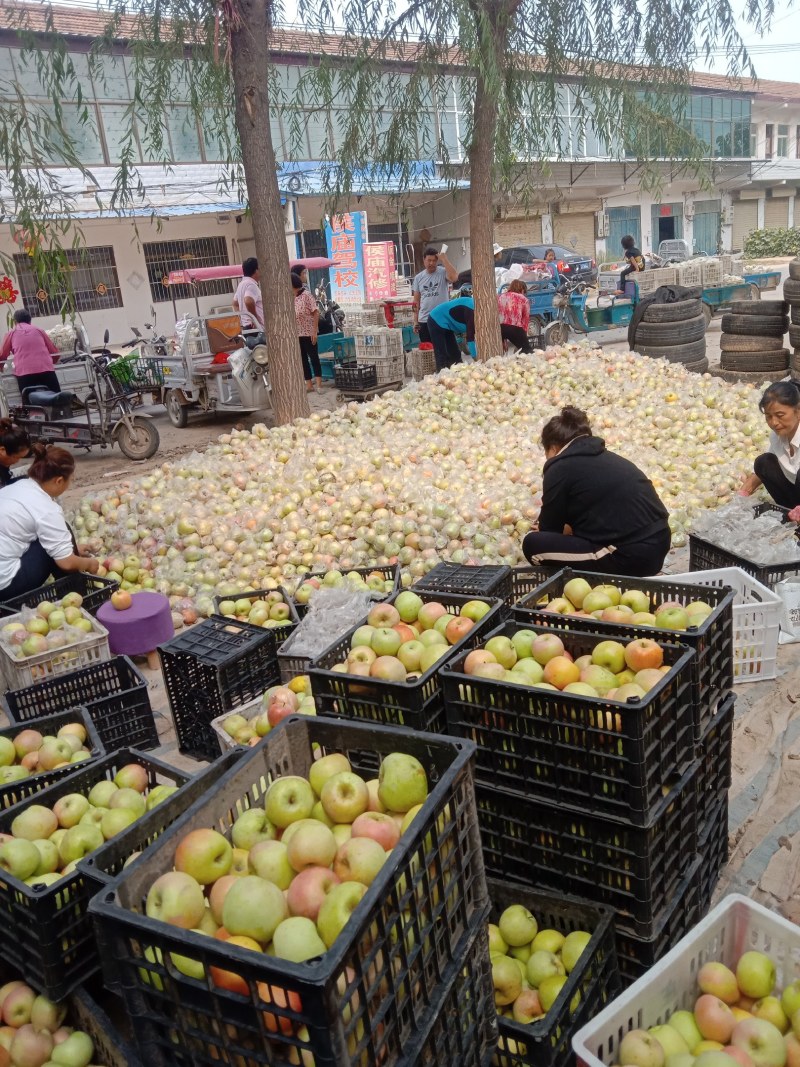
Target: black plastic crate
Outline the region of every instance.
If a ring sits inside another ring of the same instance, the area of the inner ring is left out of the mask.
[[[54,1000],[59,1000],[71,992],[99,968],[99,960],[91,924],[86,911],[92,892],[82,871],[77,868],[53,884],[30,886],[6,872],[0,882],[0,906],[4,935],[0,941],[0,957],[23,974],[31,985]],[[186,774],[149,755],[126,749],[100,758],[50,786],[33,797],[0,813],[0,832],[9,833],[14,818],[31,802],[50,807],[61,797],[71,793],[87,794],[98,781],[112,780],[121,767],[136,762],[147,770],[150,788],[160,783],[182,785],[188,780]],[[118,834],[116,844],[121,843],[136,824]]]
[[[729,789],[732,781],[732,746],[735,697],[732,693],[725,699],[708,727],[698,748],[698,756],[700,763],[700,772],[698,778],[698,815],[700,822],[699,832],[702,836],[702,822],[704,806],[707,801],[712,801],[722,793]]]
[[[377,365],[372,363],[370,364],[348,364],[336,365],[334,369],[334,378],[336,387],[342,390],[360,392],[376,388],[378,384]]]
[[[691,647],[695,652],[691,672],[695,692],[692,701],[695,711],[695,740],[699,741],[720,702],[728,693],[733,683],[733,591],[727,587],[703,586],[665,579],[636,578],[587,572],[565,568],[550,578],[514,607],[513,615],[523,626],[530,622],[557,629],[622,635],[626,641],[647,636],[660,644],[675,643]],[[586,579],[593,585],[611,585],[623,590],[635,588],[661,601],[669,600],[684,603],[701,600],[709,604],[714,611],[698,626],[680,632],[656,627],[604,622],[598,619],[543,611],[538,605],[563,595],[565,585],[575,577]]]
[[[702,812],[698,848],[702,863],[698,877],[699,888],[700,916],[704,915],[709,908],[721,873],[729,859],[729,803],[727,790],[722,790],[714,801],[707,797],[705,802],[707,806]]]
[[[288,620],[282,625],[268,628],[275,636],[277,646],[289,637],[294,630],[301,617],[292,599],[283,587],[279,585],[278,589],[246,590],[231,596],[215,596],[213,601],[216,613],[220,613],[220,606],[223,602],[233,600],[248,599],[252,601],[262,599],[271,592],[280,592],[284,600],[288,604],[290,611]]]
[[[512,568],[512,588],[508,603],[513,606],[536,589],[554,573],[555,568],[540,566],[526,566]]]
[[[219,754],[219,746],[210,722],[220,715],[253,699],[279,681],[275,635],[273,631],[213,615],[178,635],[158,649],[167,693],[181,752],[199,760],[213,761]]]
[[[654,936],[645,939],[629,932],[622,923],[617,922],[615,935],[618,963],[623,989],[640,977],[656,963],[686,935],[704,915],[706,909],[701,906],[703,860],[701,856],[693,858],[691,865],[672,895],[666,913],[660,921]]]
[[[450,975],[443,976],[441,994],[432,1002],[429,1012],[432,1022],[425,1036],[414,1039],[404,1049],[403,1063],[418,1065],[448,1065],[452,1067],[486,1067],[497,1062],[495,1058],[498,1035],[498,1020],[495,1007],[491,964],[489,958],[487,924],[481,920],[469,937],[462,959],[450,965]]]
[[[373,600],[382,601],[394,596],[401,590],[400,583],[400,568],[398,564],[389,565],[379,565],[344,569],[341,573],[346,574],[356,573],[366,578],[372,574],[379,574],[387,581],[392,581],[394,585],[393,591],[381,593],[373,591]],[[309,604],[298,604],[292,595],[290,601],[298,618],[302,620],[308,612]],[[304,575],[298,585],[310,578],[322,578],[326,572],[312,572]],[[331,566],[330,570],[338,569]]]
[[[498,1018],[499,1042],[494,1061],[495,1067],[570,1067],[575,1062],[571,1038],[620,992],[621,986],[616,956],[612,909],[560,894],[556,896],[537,890],[489,879],[488,884],[492,906],[491,921],[496,922],[505,908],[516,903],[524,905],[533,915],[541,929],[554,929],[565,935],[576,930],[590,932],[592,936],[556,1000],[544,1018],[526,1026],[504,1016]],[[573,1004],[577,993],[579,1002],[573,1011]]]
[[[127,656],[117,656],[108,660],[95,663],[66,675],[61,675],[26,688],[5,693],[3,699],[6,712],[14,722],[24,723],[43,711],[52,711],[81,706],[86,708],[107,752],[123,747],[151,750],[158,746],[159,740],[146,680]]]
[[[512,592],[512,573],[510,567],[489,565],[471,566],[448,562],[441,562],[415,583],[413,589],[418,593],[423,590],[434,592],[447,592],[471,596],[482,596],[508,600]]]
[[[689,537],[690,560],[689,571],[710,570],[737,566],[767,587],[774,590],[775,584],[787,578],[800,574],[800,560],[796,561],[769,565],[763,565],[719,547],[691,533]],[[768,503],[755,506],[754,511],[757,516],[767,511],[776,511],[783,515],[784,521],[788,521],[788,510],[777,505]]]
[[[60,601],[62,597],[71,592],[77,592],[83,599],[82,608],[94,615],[99,607],[110,599],[111,595],[119,586],[118,581],[81,572],[72,572],[40,587],[0,603],[0,618],[18,613],[25,607],[32,608],[44,601],[55,602]]]
[[[640,938],[652,937],[689,862],[694,858],[698,847],[696,800],[696,781],[698,770],[696,763],[664,798],[650,828],[637,827],[624,820],[572,813],[561,806],[508,793],[476,783],[479,822],[487,874],[491,877],[567,893],[614,907],[620,918]]]
[[[62,726],[77,721],[83,724],[87,732],[86,747],[92,752],[92,759],[47,771],[39,771],[25,779],[0,786],[0,810],[10,807],[34,796],[48,786],[84,767],[94,765],[97,758],[105,755],[106,751],[85,708],[74,708],[69,710],[41,716],[24,723],[17,722],[8,727],[0,728],[0,737],[13,738],[24,729],[37,730],[45,736],[56,734]]]
[[[474,747],[467,742],[377,726],[298,716],[287,719],[210,785],[203,796],[107,888],[93,898],[90,908],[106,957],[114,960],[121,991],[150,1064],[216,1065],[219,1059],[241,1054],[249,1066],[290,1062],[289,1047],[308,1049],[317,1065],[398,1063],[416,1034],[425,1033],[432,1005],[452,978],[452,964],[464,965],[464,942],[487,916],[488,899],[472,778]],[[345,932],[323,957],[300,965],[236,947],[145,917],[142,907],[154,879],[173,868],[176,845],[192,829],[210,826],[227,833],[241,810],[260,805],[273,778],[288,774],[307,775],[319,745],[319,753],[344,752],[358,771],[374,778],[382,755],[399,750],[416,756],[427,770],[429,797],[351,917]],[[210,981],[187,979],[170,964],[172,952],[238,973],[248,983],[248,995],[234,995],[215,988]],[[271,1006],[258,990],[273,989]],[[271,1030],[265,1020],[266,1010],[276,1017]],[[297,1037],[302,1025],[308,1026],[308,1040]]]
[[[493,606],[490,611],[444,656],[418,678],[409,682],[391,682],[371,677],[353,676],[331,670],[335,664],[344,660],[349,652],[352,635],[358,627],[353,627],[321,655],[308,669],[318,715],[333,716],[364,720],[436,733],[448,733],[440,675],[442,665],[461,650],[466,651],[481,643],[500,617],[502,601],[482,597]],[[436,593],[422,590],[417,593],[425,603],[436,602],[458,610],[469,601],[477,598],[450,593]]]
[[[467,651],[463,650],[441,668],[448,733],[477,742],[476,781],[513,796],[545,801],[573,811],[622,818],[637,826],[651,825],[662,805],[665,790],[672,788],[696,758],[690,665],[694,654],[683,645],[664,645],[664,663],[672,668],[641,700],[617,701],[492,680],[462,673]],[[556,633],[575,659],[590,652],[598,642],[619,636],[613,631],[603,634],[557,630],[535,625],[526,628],[536,633]],[[481,643],[496,635],[510,636],[524,627],[513,620],[485,635]]]
[[[66,1023],[87,1033],[92,1040],[94,1047],[93,1062],[101,1063],[105,1067],[143,1067],[130,1041],[119,1031],[103,1008],[86,987],[80,987],[69,997]]]

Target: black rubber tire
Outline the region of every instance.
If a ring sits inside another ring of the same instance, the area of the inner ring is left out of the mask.
[[[150,459],[157,452],[160,442],[159,434],[156,427],[151,421],[140,416],[133,416],[131,421],[133,425],[133,434],[129,432],[128,427],[123,423],[119,426],[116,439],[121,452],[129,459],[139,461]]]
[[[705,316],[700,312],[693,317],[682,321],[653,323],[642,322],[637,325],[635,338],[637,343],[648,345],[664,346],[670,344],[685,344],[698,340],[704,336],[706,328]]]
[[[732,313],[738,316],[756,316],[760,318],[783,318],[789,313],[789,305],[784,301],[771,300],[757,301],[738,301],[732,309]]]
[[[790,313],[790,324],[800,325],[800,305],[792,305]]]
[[[796,349],[800,347],[800,325],[789,325],[789,339],[791,347]]]
[[[730,313],[722,316],[721,325],[723,332],[732,334],[748,336],[783,337],[788,327],[788,319],[775,320],[769,319],[765,321],[749,316],[738,316]]]
[[[643,321],[652,323],[684,321],[700,314],[702,301],[698,299],[689,299],[667,304],[650,304],[645,311]]]
[[[789,278],[796,281],[800,281],[800,257],[797,257],[788,263],[789,274]]]
[[[759,371],[772,372],[782,370],[788,370],[790,361],[790,354],[788,349],[783,349],[778,352],[773,351],[763,352],[735,353],[722,353],[720,364],[722,369],[740,371]]]
[[[706,326],[707,328],[714,316],[714,309],[707,303],[704,300],[701,304],[701,310],[706,322]]]
[[[642,355],[657,359],[665,359],[670,362],[684,364],[700,361],[706,354],[706,345],[705,338],[685,344],[662,346],[646,346],[637,344],[635,350]]]
[[[736,335],[722,333],[720,337],[720,348],[722,352],[732,352],[777,351],[784,347],[783,338],[774,338]]]
[[[800,279],[795,280],[790,278],[784,281],[783,288],[783,293],[784,299],[790,303],[800,303]]]
[[[695,363],[687,363],[683,365],[686,371],[700,374],[708,372],[709,367],[709,361],[707,357],[705,357]]]
[[[189,409],[188,405],[182,404],[179,398],[179,393],[175,390],[168,390],[165,399],[165,404],[169,420],[175,428],[184,428],[187,426],[189,417]]]

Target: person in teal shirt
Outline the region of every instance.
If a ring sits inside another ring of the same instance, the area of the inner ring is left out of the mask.
[[[434,350],[437,371],[452,366],[461,361],[461,351],[456,340],[456,333],[466,333],[468,345],[474,354],[475,331],[474,322],[474,300],[470,297],[459,297],[430,309],[428,320],[428,328]]]

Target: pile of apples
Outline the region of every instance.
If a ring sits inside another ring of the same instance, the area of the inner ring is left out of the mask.
[[[219,605],[219,614],[223,616],[264,628],[273,628],[284,626],[291,621],[291,610],[282,592],[276,589],[268,592],[262,597],[243,597],[222,600]]]
[[[94,1054],[94,1044],[89,1034],[66,1025],[67,1007],[55,1003],[32,989],[20,980],[12,980],[0,988],[0,1067],[90,1067]]]
[[[371,608],[366,623],[355,630],[351,638],[351,647],[346,660],[330,667],[332,671],[363,677],[370,677],[393,682],[405,682],[417,679],[445,655],[491,610],[490,605],[480,600],[471,600],[462,605],[457,615],[450,613],[445,605],[437,601],[424,602],[420,596],[410,589],[398,594],[393,604],[379,603]]]
[[[678,601],[666,599],[654,604],[649,594],[639,589],[621,590],[612,584],[602,584],[592,587],[585,578],[576,577],[565,583],[562,596],[536,607],[541,611],[583,617],[593,617],[604,622],[640,626],[648,626],[678,631],[684,631],[701,625],[713,611],[713,607],[704,601],[692,601],[684,605]]]
[[[296,584],[292,593],[295,603],[305,606],[310,603],[315,593],[321,588],[337,588],[345,585],[354,590],[369,592],[375,598],[381,598],[392,593],[394,586],[394,579],[386,579],[379,570],[365,576],[356,571],[344,572],[332,569],[322,574],[313,574]],[[286,588],[292,588],[291,584]]]
[[[231,827],[230,840],[211,827],[192,830],[181,839],[175,851],[174,870],[161,875],[150,887],[144,908],[149,917],[260,953],[300,963],[318,957],[330,949],[428,796],[427,775],[421,763],[409,754],[394,751],[383,758],[377,779],[366,781],[352,770],[348,758],[339,752],[322,756],[313,763],[308,778],[290,774],[273,780],[262,804],[241,814]],[[218,967],[208,968],[215,986],[247,994],[248,986],[239,975]],[[204,978],[204,965],[183,955],[171,954],[172,962],[179,972],[195,978]],[[269,1002],[276,992],[265,984],[261,996]],[[148,973],[145,981],[160,982],[159,975]],[[162,960],[157,950],[151,950],[151,959]]]
[[[94,784],[85,795],[77,792],[64,795],[51,807],[29,802],[12,821],[10,834],[0,832],[0,869],[30,885],[51,885],[74,871],[78,861],[98,848],[176,791],[175,785],[158,785],[150,790],[147,771],[141,765],[133,763],[120,768],[113,781],[103,779]]]
[[[311,683],[308,675],[294,677],[286,686],[274,686],[267,690],[261,699],[260,710],[251,710],[250,719],[239,713],[232,713],[221,723],[221,727],[236,744],[253,746],[285,718],[293,714],[316,715],[316,708],[311,689]]]
[[[63,597],[60,602],[44,601],[35,606],[32,613],[24,612],[4,624],[0,630],[0,642],[16,660],[40,654],[52,650],[63,649],[84,639],[86,634],[93,632],[95,628],[91,616],[81,608],[82,598],[77,592],[70,592]]]
[[[697,996],[693,1011],[683,1010],[674,1012],[663,1025],[629,1031],[619,1045],[617,1058],[620,1067],[769,1067],[797,1067],[800,1063],[800,980],[795,980],[780,992],[776,988],[776,967],[768,955],[757,951],[747,951],[739,959],[733,971],[721,962],[706,962],[697,973]]]
[[[25,728],[11,738],[0,735],[0,786],[22,780],[40,772],[58,769],[81,762],[91,757],[91,752],[86,746],[87,734],[83,723],[64,723],[55,736],[42,734],[37,729]]]
[[[464,674],[547,690],[625,702],[633,698],[641,700],[671,668],[663,663],[664,651],[661,645],[648,638],[633,639],[626,644],[613,640],[599,641],[590,652],[575,659],[565,647],[562,638],[555,632],[538,633],[523,628],[510,636],[494,635],[483,646],[468,653],[463,664]]]
[[[522,1024],[529,1024],[546,1016],[591,939],[591,933],[579,930],[564,934],[554,929],[540,929],[537,920],[524,905],[514,904],[505,909],[496,924],[489,924],[489,948],[496,1006],[499,1014]]]

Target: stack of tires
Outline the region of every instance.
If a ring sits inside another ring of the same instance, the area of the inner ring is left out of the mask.
[[[705,338],[706,320],[701,300],[697,298],[662,304],[650,303],[645,311],[643,318],[636,327],[634,350],[645,356],[664,359],[674,363],[682,364],[687,370],[703,373],[708,369]]]
[[[721,370],[736,380],[763,380],[767,378],[778,380],[788,373],[790,352],[784,345],[784,335],[789,325],[787,304],[783,301],[756,300],[737,302],[732,305],[730,312],[722,316],[722,332],[720,341],[721,357],[720,364]],[[800,301],[800,280],[798,283],[798,301]]]
[[[785,281],[783,286],[784,298],[790,309],[791,317],[789,328],[789,337],[793,351],[790,361],[790,367],[793,377],[800,375],[800,256],[789,262],[789,278]]]

